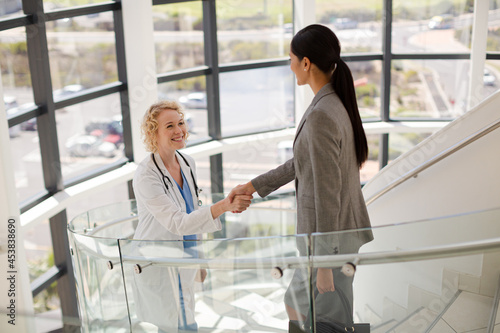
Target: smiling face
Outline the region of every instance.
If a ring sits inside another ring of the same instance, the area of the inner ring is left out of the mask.
[[[188,130],[182,115],[175,110],[169,109],[165,109],[159,113],[157,119],[158,125],[157,142],[159,151],[174,151],[185,147],[187,134]]]

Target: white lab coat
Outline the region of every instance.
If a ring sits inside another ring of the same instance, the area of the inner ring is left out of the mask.
[[[139,165],[135,173],[133,181],[133,187],[137,203],[139,222],[134,236],[134,240],[183,241],[183,235],[198,234],[198,240],[202,233],[213,232],[221,229],[221,221],[217,218],[213,220],[210,207],[201,207],[197,205],[197,198],[191,170],[196,178],[195,161],[189,156],[182,154],[188,161],[190,168],[177,153],[177,159],[186,178],[190,188],[194,203],[194,212],[186,214],[185,202],[175,182],[162,162],[160,155],[156,152],[155,157],[158,166],[166,177],[165,181],[168,186],[168,191],[163,181],[163,177],[153,161],[151,155],[147,156]],[[178,321],[183,322],[184,318],[179,302],[179,276],[180,276],[184,301],[185,317],[187,324],[194,324],[194,280],[197,269],[180,269],[157,266],[148,266],[143,269],[141,274],[134,274],[133,290],[137,316],[139,320],[151,323],[157,326],[162,330],[168,332],[177,332]],[[145,242],[136,242],[134,254],[147,257],[154,257],[181,258],[185,256],[182,242]]]

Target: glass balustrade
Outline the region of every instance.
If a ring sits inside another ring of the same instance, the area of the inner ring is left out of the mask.
[[[73,219],[69,227],[83,332],[184,332],[288,332],[291,324],[297,332],[334,332],[332,326],[356,332],[465,332],[499,329],[498,296],[500,269],[500,209],[438,219],[403,223],[368,229],[308,235],[294,235],[295,211],[294,197],[280,196],[257,201],[249,210],[241,214],[226,214],[223,218],[225,237],[215,234],[191,241],[153,241],[132,239],[138,222],[136,204],[133,200],[91,210]],[[201,199],[207,204],[220,199],[217,195],[207,195]],[[289,324],[289,315],[298,320]],[[334,287],[335,292],[322,292]]]

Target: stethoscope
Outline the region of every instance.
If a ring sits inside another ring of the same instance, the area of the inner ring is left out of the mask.
[[[198,202],[198,206],[202,206],[202,202],[199,198],[199,193],[202,190],[198,188],[193,172],[189,164],[186,159],[181,153],[177,151],[178,155],[179,154],[186,164],[190,169],[191,176],[193,181]],[[156,161],[154,154],[152,153],[151,155],[154,163],[158,170],[162,176],[162,179],[167,191],[169,190],[169,187],[166,182],[165,177],[173,188],[173,185],[169,177],[164,174],[163,173]]]

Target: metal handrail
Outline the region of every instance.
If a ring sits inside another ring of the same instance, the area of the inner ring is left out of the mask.
[[[92,236],[96,234],[96,233],[119,223],[132,221],[138,218],[138,215],[130,215],[132,216],[117,219],[96,227],[92,229],[87,229],[85,235],[88,236]],[[293,213],[296,213],[296,209],[290,208],[285,208],[265,207],[249,207],[248,210],[262,210],[277,211],[281,211]],[[69,230],[73,232],[75,231],[73,230]]]
[[[92,229],[88,229],[88,230],[85,235],[87,236],[91,236],[100,231],[107,228],[117,224],[132,221],[138,218],[138,215],[132,215],[122,218],[121,218],[108,222],[107,223],[96,227]]]
[[[447,157],[467,146],[500,127],[500,119],[494,123],[490,125],[485,127],[450,147],[434,157],[419,166],[414,168],[406,173],[400,178],[394,181],[389,184],[383,189],[377,193],[366,200],[366,205],[370,205],[372,203],[377,199],[383,195],[406,181],[411,178],[417,177],[419,173],[425,170]]]
[[[123,263],[141,263],[152,264],[156,266],[182,267],[187,268],[191,267],[215,269],[271,269],[275,267],[288,268],[302,268],[307,265],[314,268],[321,267],[340,267],[347,263],[356,262],[357,265],[368,265],[394,263],[414,261],[445,258],[457,256],[480,254],[487,252],[491,252],[500,251],[500,237],[491,239],[450,245],[428,247],[415,250],[406,250],[388,251],[369,253],[360,253],[333,255],[315,256],[268,258],[251,258],[225,259],[177,258],[164,258],[136,256],[125,255],[122,250],[122,259]]]

